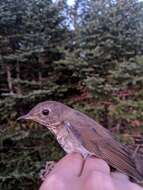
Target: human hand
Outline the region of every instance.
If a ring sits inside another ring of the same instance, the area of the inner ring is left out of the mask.
[[[102,160],[95,157],[91,157],[87,158],[85,162],[84,161],[83,157],[79,154],[78,153],[74,153],[66,156],[57,163],[51,172],[42,184],[40,188],[40,190],[89,190],[125,190],[123,189],[130,190],[143,190],[140,186],[136,184],[129,181],[128,177],[123,174],[116,172],[110,172],[110,169],[106,162]]]

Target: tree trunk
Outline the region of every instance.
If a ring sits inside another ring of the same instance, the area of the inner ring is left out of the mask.
[[[19,95],[23,94],[21,92],[20,79],[20,67],[19,62],[17,59],[16,70],[16,74],[17,84],[16,88],[17,86],[16,90],[18,95]]]
[[[8,86],[10,94],[14,94],[13,90],[12,81],[11,72],[11,68],[9,64],[7,64],[6,67],[7,81]]]
[[[42,82],[42,75],[41,71],[39,71],[38,76],[38,81],[40,85],[41,88]]]
[[[75,31],[77,31],[78,27],[77,22],[78,18],[77,20],[78,15],[79,1],[80,0],[77,0],[74,5],[72,13],[73,26]]]
[[[38,62],[39,60],[39,68],[38,77],[38,81],[40,85],[41,88],[42,82],[42,77],[43,79],[42,74],[41,68],[43,67],[43,66],[45,62],[44,57],[43,57],[39,55]]]

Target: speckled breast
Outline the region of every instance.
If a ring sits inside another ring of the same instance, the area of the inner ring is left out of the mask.
[[[81,143],[72,133],[73,132],[68,133],[70,132],[64,130],[63,132],[63,130],[61,131],[57,134],[57,140],[61,146],[65,151],[67,153],[78,152],[82,154],[85,158],[89,155],[91,155],[91,153],[87,150],[85,149]]]

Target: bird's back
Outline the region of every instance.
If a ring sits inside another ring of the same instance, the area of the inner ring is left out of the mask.
[[[78,138],[86,150],[90,152],[96,154],[94,155],[98,157],[105,160],[108,164],[120,171],[133,178],[137,181],[139,181],[143,179],[143,175],[137,170],[136,165],[129,150],[127,150],[124,146],[114,139],[110,132],[95,121],[86,115],[78,111],[73,110],[73,112],[69,114],[67,120],[70,124],[71,125],[70,129],[74,135]]]

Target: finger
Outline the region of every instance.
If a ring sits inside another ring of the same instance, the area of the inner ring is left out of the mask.
[[[126,176],[126,175],[119,172],[112,172],[111,175],[111,177],[115,187],[118,187],[118,190],[127,189],[131,190],[130,186],[130,182],[128,176]]]
[[[107,174],[110,174],[110,169],[106,162],[103,160],[99,159],[95,157],[88,157],[86,161],[85,162],[83,169],[82,175],[87,175],[92,172],[97,171]]]
[[[111,175],[112,178],[114,183],[115,187],[118,187],[119,190],[125,189],[134,190],[143,190],[143,188],[138,185],[134,183],[130,182],[129,177],[124,174],[123,174],[119,172],[112,172]]]
[[[40,189],[38,190],[52,190],[56,189],[61,190],[66,190],[66,188],[67,190],[66,185],[64,181],[60,176],[52,175],[46,179],[41,185]]]
[[[130,185],[130,190],[143,190],[143,187],[142,187],[137,184],[131,182]]]
[[[86,176],[82,178],[83,180],[83,187],[87,190],[87,189],[90,190],[115,190],[113,181],[110,175],[99,171],[94,171],[90,173]]]
[[[73,153],[68,155],[67,155],[57,163],[51,172],[50,175],[54,175],[52,174],[56,173],[56,175],[68,177],[70,178],[72,176],[78,176],[80,173],[82,166],[83,161],[83,157],[79,154],[77,153]]]
[[[129,177],[126,175],[122,173],[115,171],[117,172],[111,172],[111,175],[113,179],[115,179],[123,181],[129,181]]]

